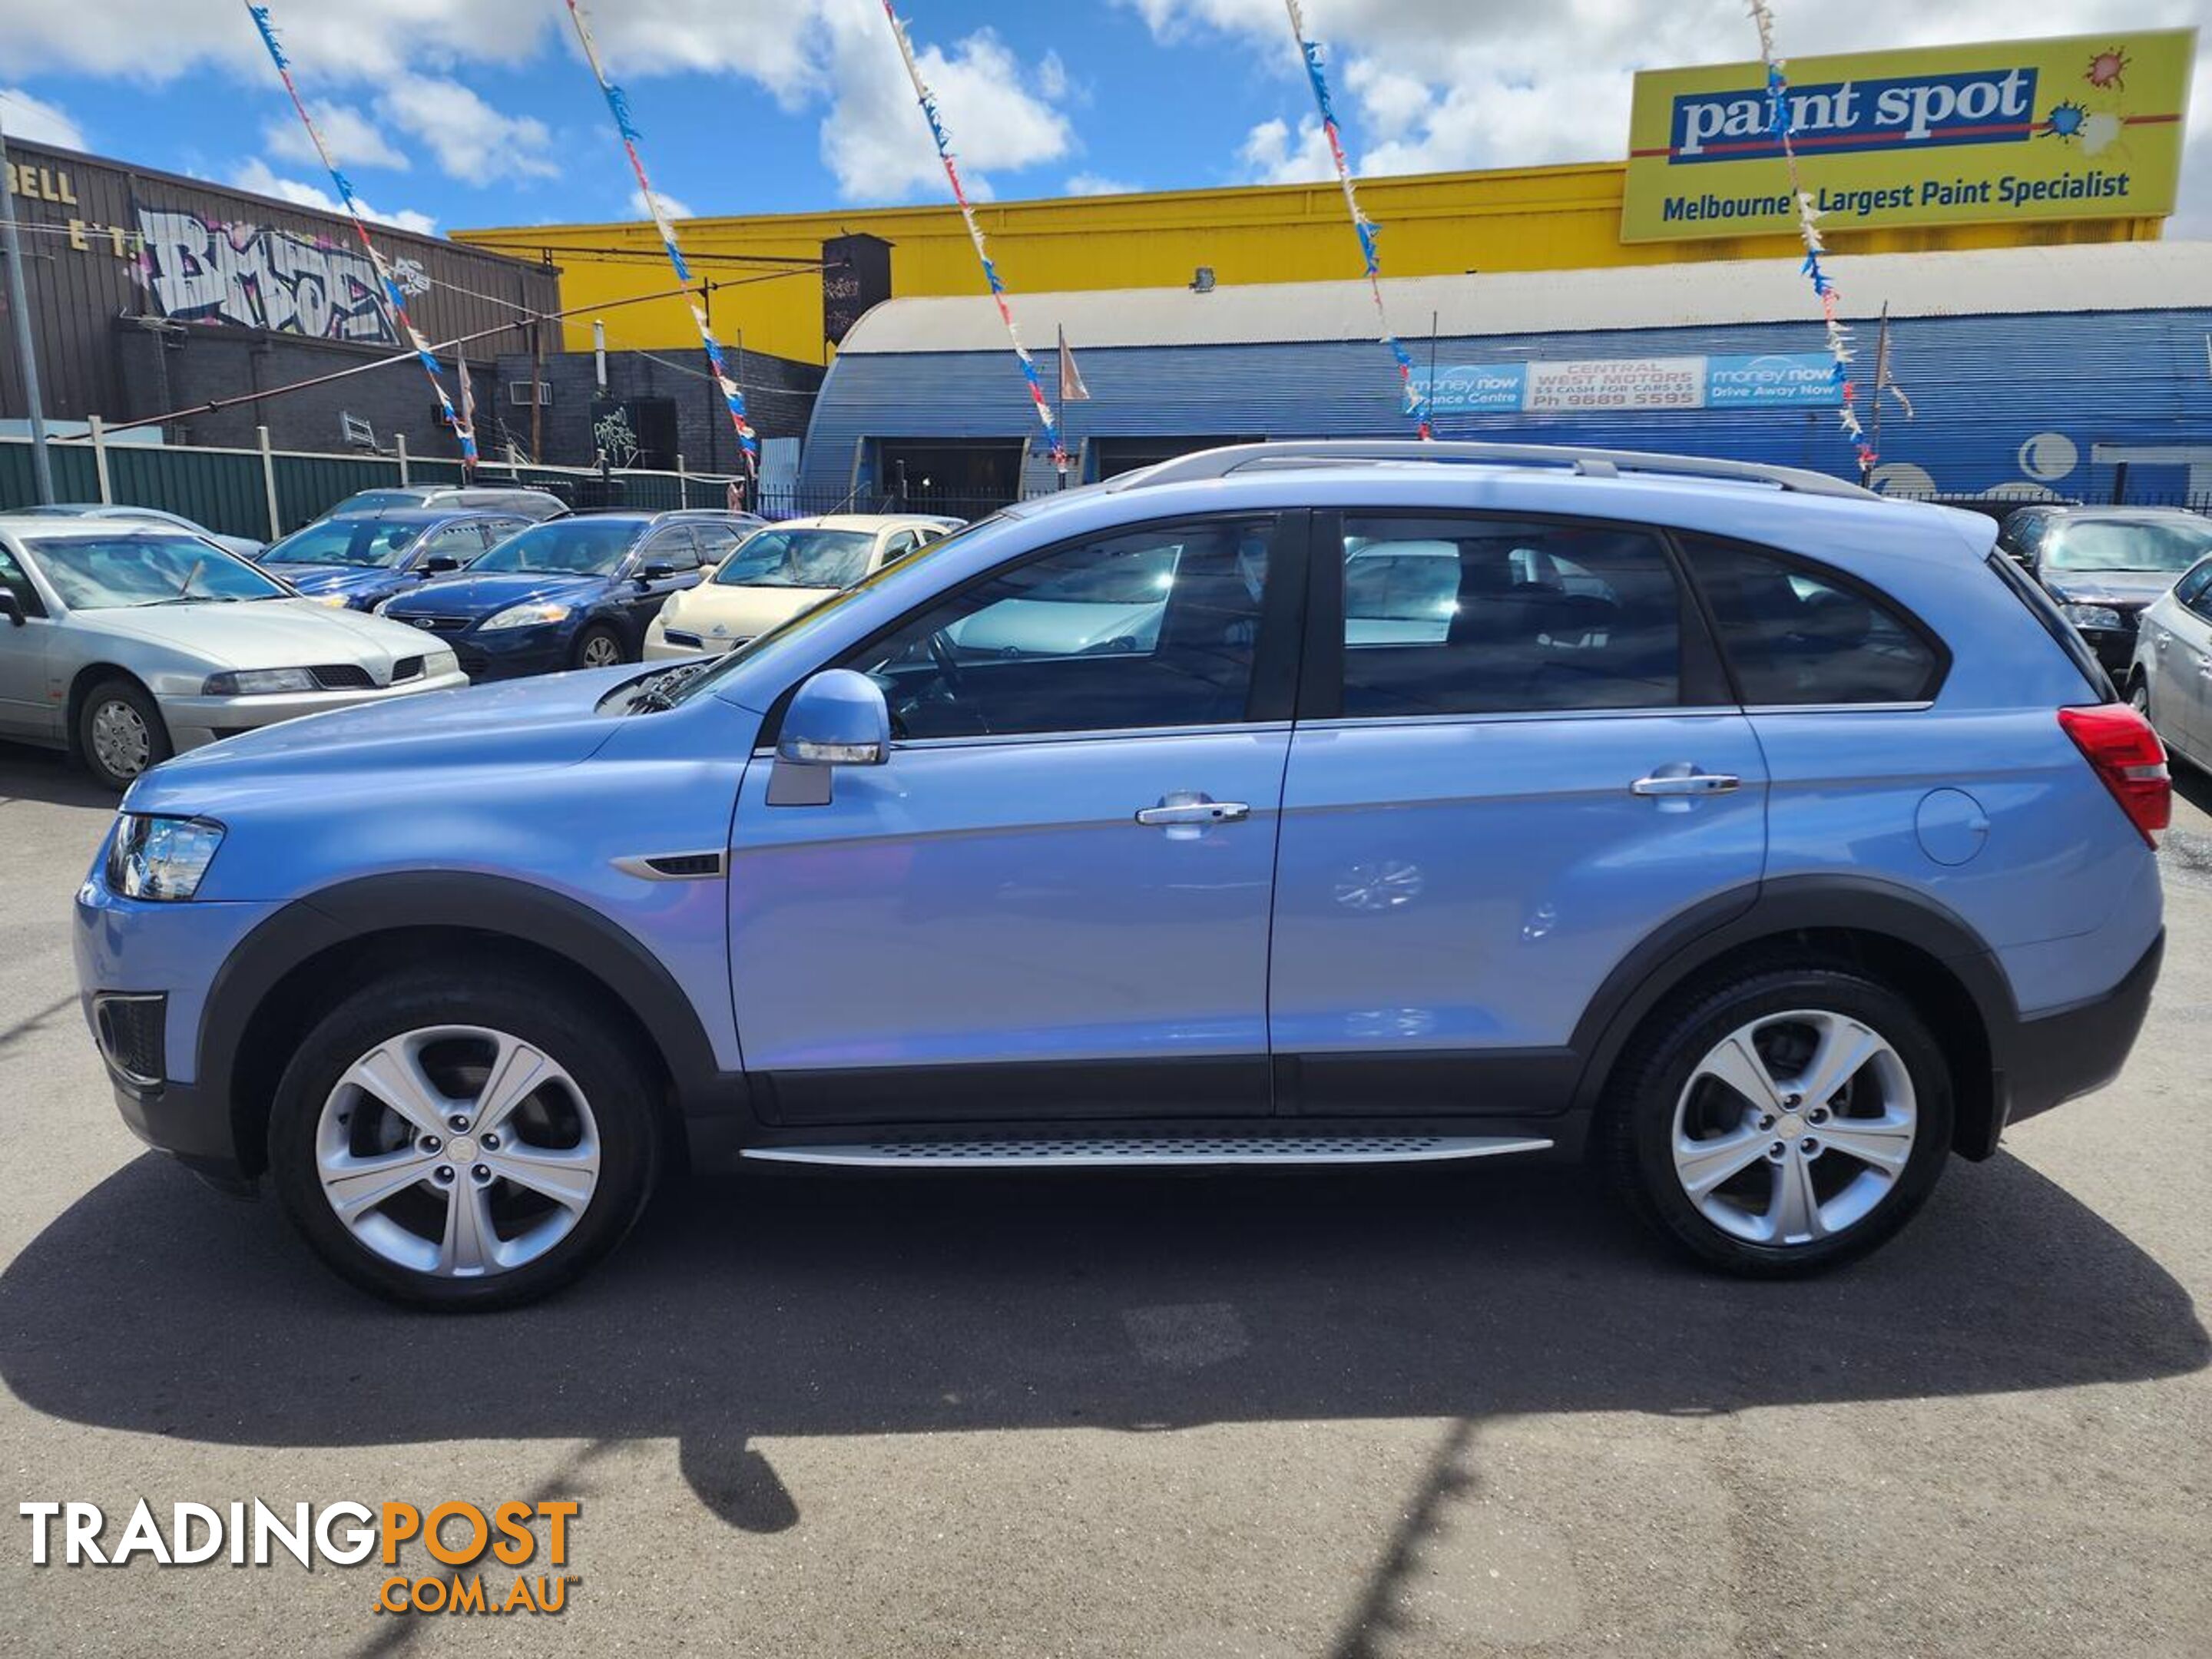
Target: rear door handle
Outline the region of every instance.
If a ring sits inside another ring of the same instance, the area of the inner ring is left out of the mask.
[[[1249,818],[1251,811],[1248,804],[1199,799],[1179,796],[1164,799],[1158,805],[1139,810],[1134,815],[1136,823],[1147,826],[1204,825],[1240,822]]]
[[[1664,797],[1697,797],[1732,793],[1741,788],[1741,779],[1738,775],[1692,771],[1664,771],[1637,780],[1630,787],[1632,793],[1643,796]]]

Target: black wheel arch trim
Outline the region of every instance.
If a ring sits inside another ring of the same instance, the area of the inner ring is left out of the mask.
[[[1990,946],[1970,923],[1944,905],[1911,888],[1865,874],[1837,872],[1776,878],[1717,895],[1675,915],[1644,939],[1614,969],[1592,998],[1571,1039],[1571,1048],[1585,1060],[1573,1103],[1577,1109],[1594,1109],[1623,1048],[1650,1012],[1705,968],[1733,951],[1769,938],[1808,930],[1842,931],[1891,939],[1932,957],[1955,978],[1978,1011],[1995,1070],[2002,1073],[2020,1021],[2010,986]]]
[[[719,1069],[705,1029],[677,980],[643,943],[617,923],[575,899],[535,884],[510,878],[459,872],[416,872],[358,878],[295,898],[255,927],[229,955],[210,984],[200,1021],[195,1087],[208,1101],[231,1101],[243,1036],[256,1014],[284,977],[325,950],[411,928],[464,929],[511,939],[551,954],[606,987],[654,1043],[672,1078],[678,1108],[686,1115],[713,1115],[742,1109],[743,1079]]]

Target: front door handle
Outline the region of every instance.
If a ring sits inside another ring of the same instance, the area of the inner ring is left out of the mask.
[[[1139,825],[1152,826],[1209,825],[1244,821],[1251,813],[1248,803],[1222,802],[1180,793],[1163,799],[1161,804],[1138,811],[1133,817]]]
[[[1635,781],[1629,787],[1637,795],[1656,797],[1699,797],[1732,793],[1740,789],[1741,781],[1738,775],[1709,773],[1684,767],[1680,769],[1670,767]]]

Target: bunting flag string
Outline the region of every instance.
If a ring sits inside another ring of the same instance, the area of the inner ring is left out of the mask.
[[[1380,283],[1378,228],[1359,208],[1352,173],[1342,144],[1318,44],[1308,38],[1298,0],[1285,0],[1289,18],[1313,92],[1324,132],[1361,251],[1382,342],[1396,362],[1403,393],[1405,411],[1417,421],[1419,437],[1426,441],[1433,437],[1429,397],[1418,390],[1413,361],[1391,328]]]
[[[988,250],[983,232],[969,201],[934,96],[921,74],[907,27],[896,15],[892,0],[883,0],[883,9],[896,38],[904,65],[930,129],[947,179],[1030,394],[1038,419],[1048,441],[1055,470],[1064,477],[1070,462],[1053,407],[1047,396],[1041,374],[1021,337],[1008,301],[1006,287]]]
[[[1809,280],[1822,312],[1826,349],[1832,360],[1832,377],[1840,396],[1839,424],[1845,436],[1854,443],[1862,472],[1870,472],[1877,459],[1856,409],[1856,388],[1851,375],[1850,331],[1839,321],[1840,294],[1823,268],[1820,257],[1826,251],[1814,198],[1802,187],[1794,143],[1785,62],[1776,53],[1773,16],[1766,0],[1747,0],[1747,11],[1757,30],[1766,82],[1769,130],[1780,146],[1805,252],[1800,269]]]
[[[401,286],[371,237],[362,207],[348,179],[336,162],[323,134],[306,107],[292,74],[289,61],[280,45],[269,5],[246,0],[246,7],[313,147],[323,163],[355,228],[360,244],[384,289],[385,297],[398,329],[424,368],[445,420],[453,428],[459,444],[464,469],[472,472],[479,456],[471,419],[458,411],[445,389],[431,346],[409,318]]]
[[[599,86],[621,138],[645,206],[653,221],[676,277],[688,289],[694,279],[662,199],[651,185],[639,148],[641,135],[633,119],[626,94],[610,79],[579,0],[566,0],[587,64]],[[758,455],[757,436],[750,422],[741,387],[727,368],[725,356],[700,297],[687,293],[686,299],[713,375],[724,399],[750,477],[757,477]]]

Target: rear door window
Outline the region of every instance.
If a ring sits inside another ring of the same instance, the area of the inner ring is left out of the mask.
[[[1735,673],[1744,704],[1755,707],[1918,702],[1932,697],[1948,665],[1944,654],[1919,626],[1894,607],[1831,571],[1766,551],[1692,534],[1680,538],[1688,563],[1718,623],[1723,649]]]
[[[1597,525],[1528,523],[1468,514],[1410,517],[1348,514],[1343,521],[1343,716],[1352,719],[1669,707],[1683,701],[1681,589],[1659,537],[1638,528]]]

